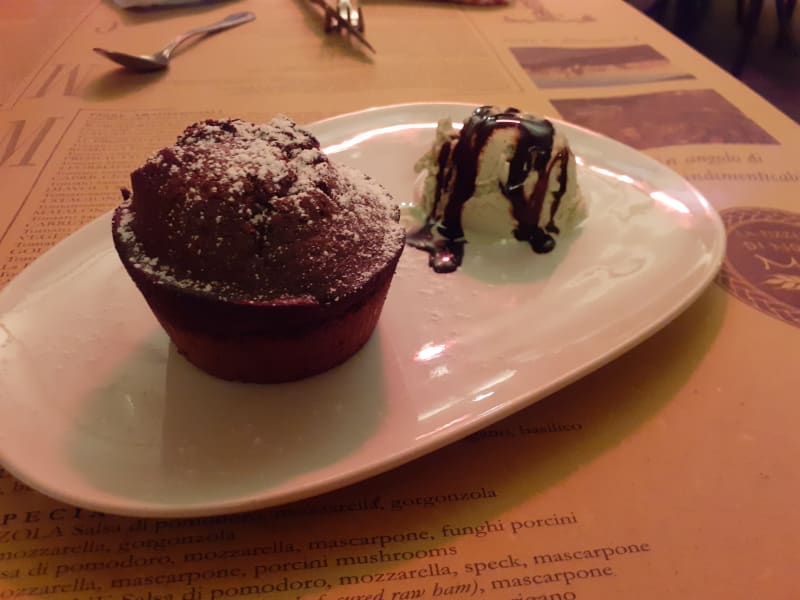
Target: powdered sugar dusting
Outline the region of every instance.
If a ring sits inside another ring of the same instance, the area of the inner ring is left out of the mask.
[[[190,126],[174,145],[152,155],[143,167],[132,174],[133,193],[119,207],[115,234],[126,250],[125,261],[164,284],[225,298],[259,301],[303,297],[325,304],[346,296],[369,281],[402,250],[404,233],[397,221],[399,212],[387,192],[375,181],[353,169],[333,165],[323,153],[314,137],[286,117],[278,117],[262,125],[237,120],[208,121]]]

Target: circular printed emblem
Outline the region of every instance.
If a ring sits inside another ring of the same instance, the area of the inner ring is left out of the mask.
[[[800,214],[772,209],[750,208],[732,208],[720,212],[727,231],[727,243],[726,256],[716,282],[740,300],[771,316],[800,328]]]

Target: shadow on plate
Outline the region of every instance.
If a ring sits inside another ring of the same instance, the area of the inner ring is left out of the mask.
[[[78,418],[80,434],[72,439],[70,449],[75,465],[99,492],[167,506],[177,504],[198,505],[256,495],[289,479],[342,461],[375,433],[385,408],[381,347],[378,331],[360,352],[344,364],[318,376],[289,384],[263,385],[228,382],[206,375],[187,362],[171,344],[155,356],[151,344],[142,344],[106,385],[96,390],[85,404],[84,414]],[[166,364],[146,371],[154,381],[136,382],[138,363],[163,359],[166,354]]]

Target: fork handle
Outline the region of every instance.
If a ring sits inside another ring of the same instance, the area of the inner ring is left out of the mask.
[[[220,31],[246,23],[255,19],[255,14],[251,12],[240,12],[229,15],[221,20],[208,25],[192,29],[178,36],[166,47],[160,52],[168,59],[177,47],[189,39],[198,35],[204,34],[208,34]]]

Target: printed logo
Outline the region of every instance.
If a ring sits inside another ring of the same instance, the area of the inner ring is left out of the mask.
[[[734,208],[720,212],[727,231],[727,244],[726,257],[716,282],[740,300],[771,316],[800,328],[800,214],[771,209],[751,208]]]

